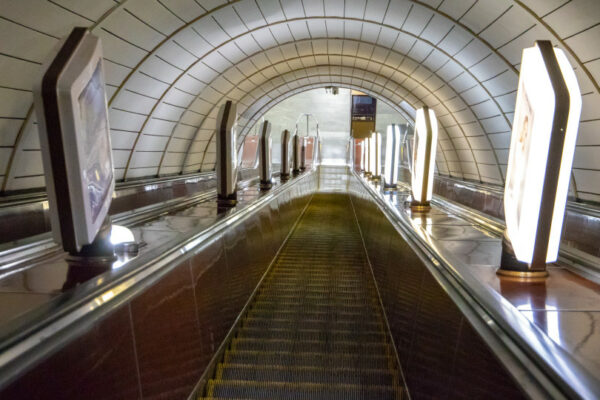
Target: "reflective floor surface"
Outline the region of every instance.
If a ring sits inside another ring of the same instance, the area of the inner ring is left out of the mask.
[[[429,213],[413,213],[409,207],[410,193],[402,190],[396,193],[383,193],[377,183],[367,182],[370,186],[396,208],[400,217],[409,221],[415,231],[462,276],[490,293],[508,318],[515,310],[532,325],[524,329],[531,337],[527,338],[545,348],[546,354],[555,355],[559,361],[563,355],[576,361],[595,379],[600,382],[600,333],[597,328],[600,317],[600,285],[575,274],[559,264],[548,265],[550,276],[541,282],[521,282],[510,278],[498,276],[496,272],[500,264],[501,250],[501,239],[486,229],[434,205]],[[542,344],[544,337],[552,341]]]

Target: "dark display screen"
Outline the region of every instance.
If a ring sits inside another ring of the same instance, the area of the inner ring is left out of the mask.
[[[376,99],[369,96],[363,95],[353,95],[352,98],[352,119],[354,120],[358,119],[367,120],[374,120],[376,111]]]

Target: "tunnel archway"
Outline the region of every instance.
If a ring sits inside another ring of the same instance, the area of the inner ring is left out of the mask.
[[[394,82],[412,106],[435,105],[434,93],[449,109],[439,119],[447,131],[442,151],[451,165],[439,173],[501,185],[505,168],[521,49],[531,45],[535,39],[549,39],[569,53],[585,97],[573,181],[576,196],[596,200],[597,167],[591,153],[597,144],[592,135],[598,125],[598,57],[582,43],[598,30],[595,19],[600,11],[595,3],[551,5],[532,1],[468,1],[457,4],[447,0],[394,2],[383,0],[328,2],[313,1],[293,2],[234,1],[229,3],[180,1],[176,2],[126,0],[117,5],[99,1],[94,7],[49,3],[44,5],[43,18],[23,12],[24,3],[15,2],[1,11],[6,30],[33,44],[25,49],[16,42],[2,52],[12,78],[7,95],[13,102],[2,121],[8,132],[3,152],[3,192],[44,186],[34,114],[30,101],[30,87],[40,62],[54,44],[75,25],[87,25],[103,39],[110,92],[114,151],[118,177],[122,179],[180,173],[175,162],[190,153],[209,153],[209,134],[219,102],[226,98],[257,105],[266,100],[262,81],[252,81],[246,73],[259,74],[267,81],[276,81],[286,72],[277,70],[286,63],[291,71],[319,65],[333,68],[351,58],[365,71],[376,71],[373,82],[387,80],[401,67],[409,78]],[[210,169],[210,162],[193,161],[205,169]],[[203,143],[205,148],[194,149],[192,143]],[[371,90],[385,98],[383,89]],[[563,20],[577,21],[565,26]]]

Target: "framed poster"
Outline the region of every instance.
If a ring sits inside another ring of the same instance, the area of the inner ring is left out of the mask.
[[[108,212],[114,190],[114,174],[105,86],[103,72],[102,50],[100,40],[85,28],[74,28],[70,35],[58,45],[56,50],[42,67],[41,78],[34,88],[34,101],[39,127],[40,143],[48,193],[53,239],[71,253],[76,253],[84,246],[93,242]]]
[[[536,250],[542,252],[539,263],[554,262],[557,258],[565,207],[569,188],[571,170],[582,104],[581,96],[575,74],[562,50],[555,48],[547,41],[541,41],[523,51],[505,186],[504,204],[507,233],[516,257],[521,262],[532,264]]]
[[[413,201],[424,204],[430,202],[432,196],[433,186],[433,178],[437,144],[438,130],[437,122],[435,112],[427,107],[417,110],[416,116],[412,160],[411,185],[412,189]]]

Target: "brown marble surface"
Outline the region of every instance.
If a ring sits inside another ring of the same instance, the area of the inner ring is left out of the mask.
[[[72,291],[65,288],[69,272],[69,267],[66,260],[66,253],[55,253],[33,264],[8,273],[0,282],[0,339],[8,337],[12,334],[18,325],[34,322],[40,315],[61,307],[69,298]],[[210,227],[223,218],[245,209],[248,205],[268,192],[261,191],[255,186],[241,188],[238,192],[238,202],[236,206],[225,210],[218,208],[215,200],[210,200],[184,210],[162,216],[152,221],[130,228],[140,246],[140,253],[134,258],[120,257],[113,265],[112,270],[94,279],[101,285],[104,281],[115,278],[131,269],[135,269],[141,260],[148,259],[160,254],[170,248],[175,244],[194,234]],[[278,178],[274,178],[274,188],[280,185]],[[7,326],[11,326],[9,331],[3,330]],[[30,319],[25,315],[30,313]],[[15,325],[14,320],[20,320]]]
[[[600,319],[600,285],[570,271],[559,264],[553,264],[548,267],[550,277],[540,282],[528,283],[497,275],[496,271],[500,265],[501,247],[501,239],[479,226],[434,205],[429,213],[413,213],[405,202],[409,199],[409,192],[401,192],[395,195],[381,194],[396,207],[400,216],[410,222],[417,233],[461,275],[473,277],[480,285],[493,294],[500,308],[503,299],[513,307],[508,312],[515,312],[531,323],[530,328],[536,330],[554,344],[544,349],[550,352],[557,348],[561,348],[587,371],[600,384],[600,331],[597,324]],[[378,191],[377,185],[368,183]]]
[[[255,201],[267,193],[250,189],[241,191],[239,205],[225,211],[219,210],[211,200],[187,210],[163,217],[133,229],[137,238],[147,241],[142,253],[134,260],[122,260],[114,264],[115,269],[65,292],[61,289],[69,272],[62,255],[55,255],[51,261],[14,274],[1,282],[0,302],[16,294],[22,299],[31,299],[31,305],[17,299],[0,310],[6,326],[16,327],[24,335],[11,340],[20,340],[31,327],[25,323],[47,324],[46,318],[73,305],[81,293],[99,286],[101,296],[94,291],[94,305],[83,310],[84,315],[58,334],[53,331],[40,339],[29,353],[0,366],[0,399],[48,399],[176,399],[187,398],[251,294],[288,231],[303,209],[316,185],[315,175],[308,175],[259,206]],[[109,282],[113,277],[133,272],[140,280],[127,292],[117,291],[124,281]],[[143,274],[157,262],[155,256],[169,248],[177,250],[177,255],[148,275]],[[207,236],[202,233],[207,226],[216,224],[225,217],[231,217],[219,224]],[[258,206],[253,212],[236,217],[240,210]],[[18,317],[17,310],[28,314],[21,321]],[[185,217],[194,223],[185,223]],[[284,228],[272,229],[280,224]]]

